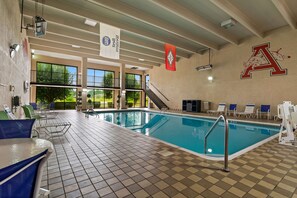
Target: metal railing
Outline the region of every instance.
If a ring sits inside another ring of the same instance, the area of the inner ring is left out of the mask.
[[[225,132],[224,149],[224,166],[223,171],[228,172],[230,171],[228,167],[228,136],[229,130],[228,121],[225,115],[220,115],[218,118],[207,133],[206,134],[204,138],[204,153],[207,154],[207,138],[219,122],[221,120],[225,121],[224,122],[225,128]]]
[[[157,87],[151,83],[149,84],[153,87],[155,87],[153,88],[157,90],[156,91],[160,93],[168,102],[169,100]],[[149,89],[150,89],[149,85],[147,84],[146,83],[146,88]]]
[[[79,75],[75,73],[56,72],[39,70],[31,70],[30,81],[31,83],[36,84],[55,85],[71,85],[76,86],[80,84],[81,80],[81,75]]]

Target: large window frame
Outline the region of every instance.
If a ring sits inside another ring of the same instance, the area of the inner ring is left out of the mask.
[[[90,94],[92,96],[86,100],[89,100],[90,98],[91,102],[91,103],[95,109],[99,109],[97,108],[103,109],[110,108],[114,108],[115,104],[114,105],[115,92],[114,90],[110,90],[95,88],[91,89],[88,89],[87,95],[88,94]],[[96,91],[102,91],[103,93],[103,101],[99,101],[101,102],[99,104],[96,100]],[[112,95],[111,99],[109,99],[106,97],[107,91],[110,91]],[[86,102],[89,103],[88,101]],[[110,102],[111,101],[113,102]]]
[[[97,88],[95,87],[106,88],[112,88],[116,87],[115,80],[115,71],[110,70],[106,70],[91,68],[87,68],[87,85],[88,87],[92,87]],[[111,73],[112,74],[112,78],[111,85],[109,86],[104,85],[106,84],[105,79],[107,75],[105,74],[107,73]],[[96,76],[96,72],[103,72],[103,75],[101,76]],[[93,70],[93,74],[91,75],[89,75],[89,73],[92,69]],[[96,78],[102,78],[102,80],[96,80]]]
[[[67,65],[53,63],[37,61],[36,64],[36,83],[39,84],[57,85],[75,86],[79,85],[78,84],[78,68],[77,66]],[[39,63],[50,65],[50,73],[49,71],[50,76],[49,80],[45,82],[38,82],[38,80],[40,72],[45,72],[43,71],[38,69],[38,64],[41,64]],[[75,68],[75,75],[71,74],[73,73],[68,73],[73,76],[74,79],[72,83],[66,83],[66,78],[65,80],[66,72],[67,68]],[[58,73],[62,74],[63,78],[64,78],[64,82],[63,83],[59,83],[55,82],[55,79],[53,79],[53,73]],[[59,72],[53,72],[53,66],[59,66],[64,68],[63,73]]]
[[[125,73],[125,88],[128,89],[142,89],[142,75],[140,74],[129,73]],[[129,74],[130,76],[134,76],[134,79],[132,80],[128,78]],[[138,81],[136,78],[136,76],[140,78]],[[139,85],[137,85],[137,82],[139,82]]]

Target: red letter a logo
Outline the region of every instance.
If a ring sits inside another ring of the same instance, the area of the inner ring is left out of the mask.
[[[242,72],[241,77],[243,79],[247,78],[251,78],[252,76],[251,72],[258,70],[271,69],[270,74],[271,76],[276,75],[286,75],[287,73],[287,69],[282,69],[275,58],[269,50],[270,45],[268,43],[264,44],[261,44],[263,45],[253,47],[253,53],[251,57],[245,65],[246,67],[244,71]]]

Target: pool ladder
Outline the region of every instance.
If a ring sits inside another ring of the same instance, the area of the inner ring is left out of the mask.
[[[204,138],[204,152],[206,155],[207,151],[207,139],[210,134],[217,125],[218,124],[220,120],[223,120],[224,122],[225,130],[225,134],[224,151],[224,168],[222,169],[224,172],[228,172],[230,171],[228,167],[228,136],[229,130],[228,121],[225,115],[220,115],[218,118],[207,133],[206,134]]]

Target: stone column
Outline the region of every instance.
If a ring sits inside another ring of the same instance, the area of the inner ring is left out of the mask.
[[[82,93],[82,109],[84,109],[84,111],[87,107],[87,93],[86,91],[82,91],[88,89],[87,88],[87,59],[86,57],[82,57],[81,60],[81,80],[82,90],[81,89]]]
[[[120,109],[124,109],[128,108],[126,106],[126,97],[125,92],[126,94],[125,83],[125,64],[122,63],[120,67],[120,92],[121,96],[120,105]]]

